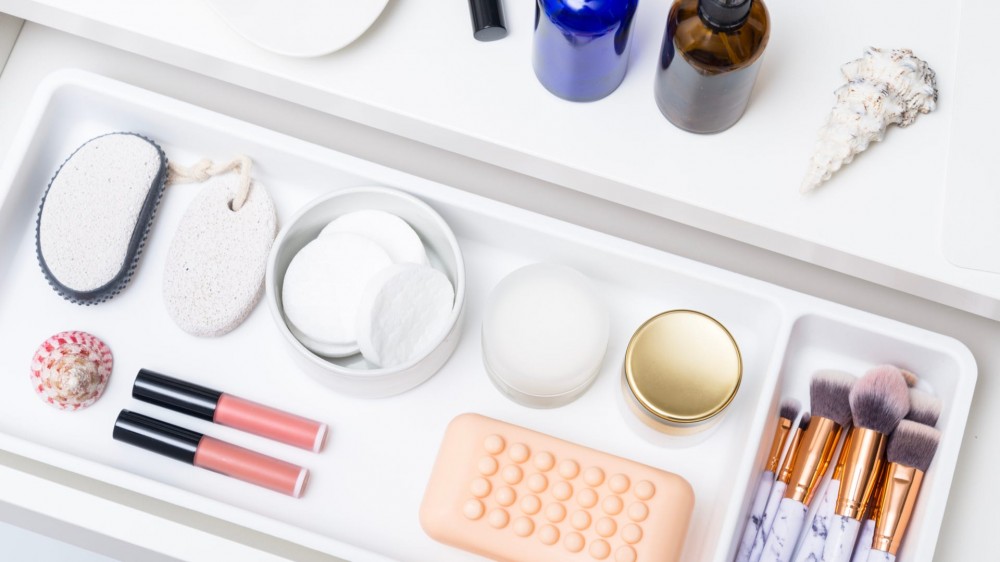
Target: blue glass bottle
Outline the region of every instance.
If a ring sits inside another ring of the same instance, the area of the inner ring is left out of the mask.
[[[591,101],[605,97],[616,89],[624,78],[628,63],[631,27],[638,0],[536,0],[533,54],[533,65],[535,73],[542,85],[555,95],[571,101]]]

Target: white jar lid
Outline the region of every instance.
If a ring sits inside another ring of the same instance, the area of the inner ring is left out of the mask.
[[[561,265],[542,263],[523,267],[504,278],[491,293],[484,317],[482,331],[482,342],[485,367],[496,386],[516,402],[533,407],[555,407],[571,402],[590,385],[600,370],[607,347],[610,328],[609,313],[590,280],[576,270]]]

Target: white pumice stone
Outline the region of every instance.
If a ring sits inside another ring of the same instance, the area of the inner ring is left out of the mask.
[[[454,288],[444,273],[428,266],[409,264],[397,264],[384,269],[375,276],[362,296],[357,317],[358,344],[365,359],[383,368],[393,367],[411,362],[428,353],[447,327],[455,297]]]
[[[236,328],[245,320],[261,297],[267,257],[276,234],[277,222],[275,208],[265,188],[256,182],[252,184],[246,201],[237,212],[229,207],[237,193],[240,179],[237,174],[227,174],[205,184],[198,196],[189,206],[178,227],[167,256],[164,277],[164,301],[170,316],[181,329],[195,336],[210,337],[223,335]]]
[[[375,275],[392,264],[390,257],[380,245],[360,235],[347,233],[332,233],[313,240],[299,251],[288,266],[282,286],[282,306],[293,333],[306,347],[317,354],[329,357],[345,357],[358,352],[356,321],[362,295]]]
[[[68,300],[83,304],[95,304],[111,298],[127,285],[138,262],[163,189],[166,173],[166,159],[159,147],[150,140],[133,133],[111,133],[92,139],[80,147],[64,162],[50,182],[39,212],[36,235],[36,249],[40,265],[53,288]]]
[[[411,263],[421,265],[428,265],[428,259],[424,245],[413,228],[401,218],[387,212],[378,210],[362,210],[345,214],[334,220],[321,231],[320,237],[340,232],[346,232],[363,236],[377,243],[387,252],[394,263]]]

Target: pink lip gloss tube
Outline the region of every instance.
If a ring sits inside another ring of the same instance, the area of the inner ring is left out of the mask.
[[[303,494],[309,475],[308,469],[277,459],[153,418],[127,410],[122,410],[115,422],[113,433],[114,439],[184,462],[298,498]]]
[[[136,377],[132,392],[134,398],[192,416],[234,428],[290,445],[317,452],[324,447],[328,431],[328,425],[225,393],[141,368]]]

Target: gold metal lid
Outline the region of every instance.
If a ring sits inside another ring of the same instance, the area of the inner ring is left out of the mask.
[[[728,406],[737,393],[742,378],[742,362],[738,345],[725,327],[710,316],[692,310],[675,310],[665,312],[651,318],[638,328],[630,341],[625,354],[624,375],[629,388],[641,407],[664,422],[683,425],[700,423],[718,414]]]

